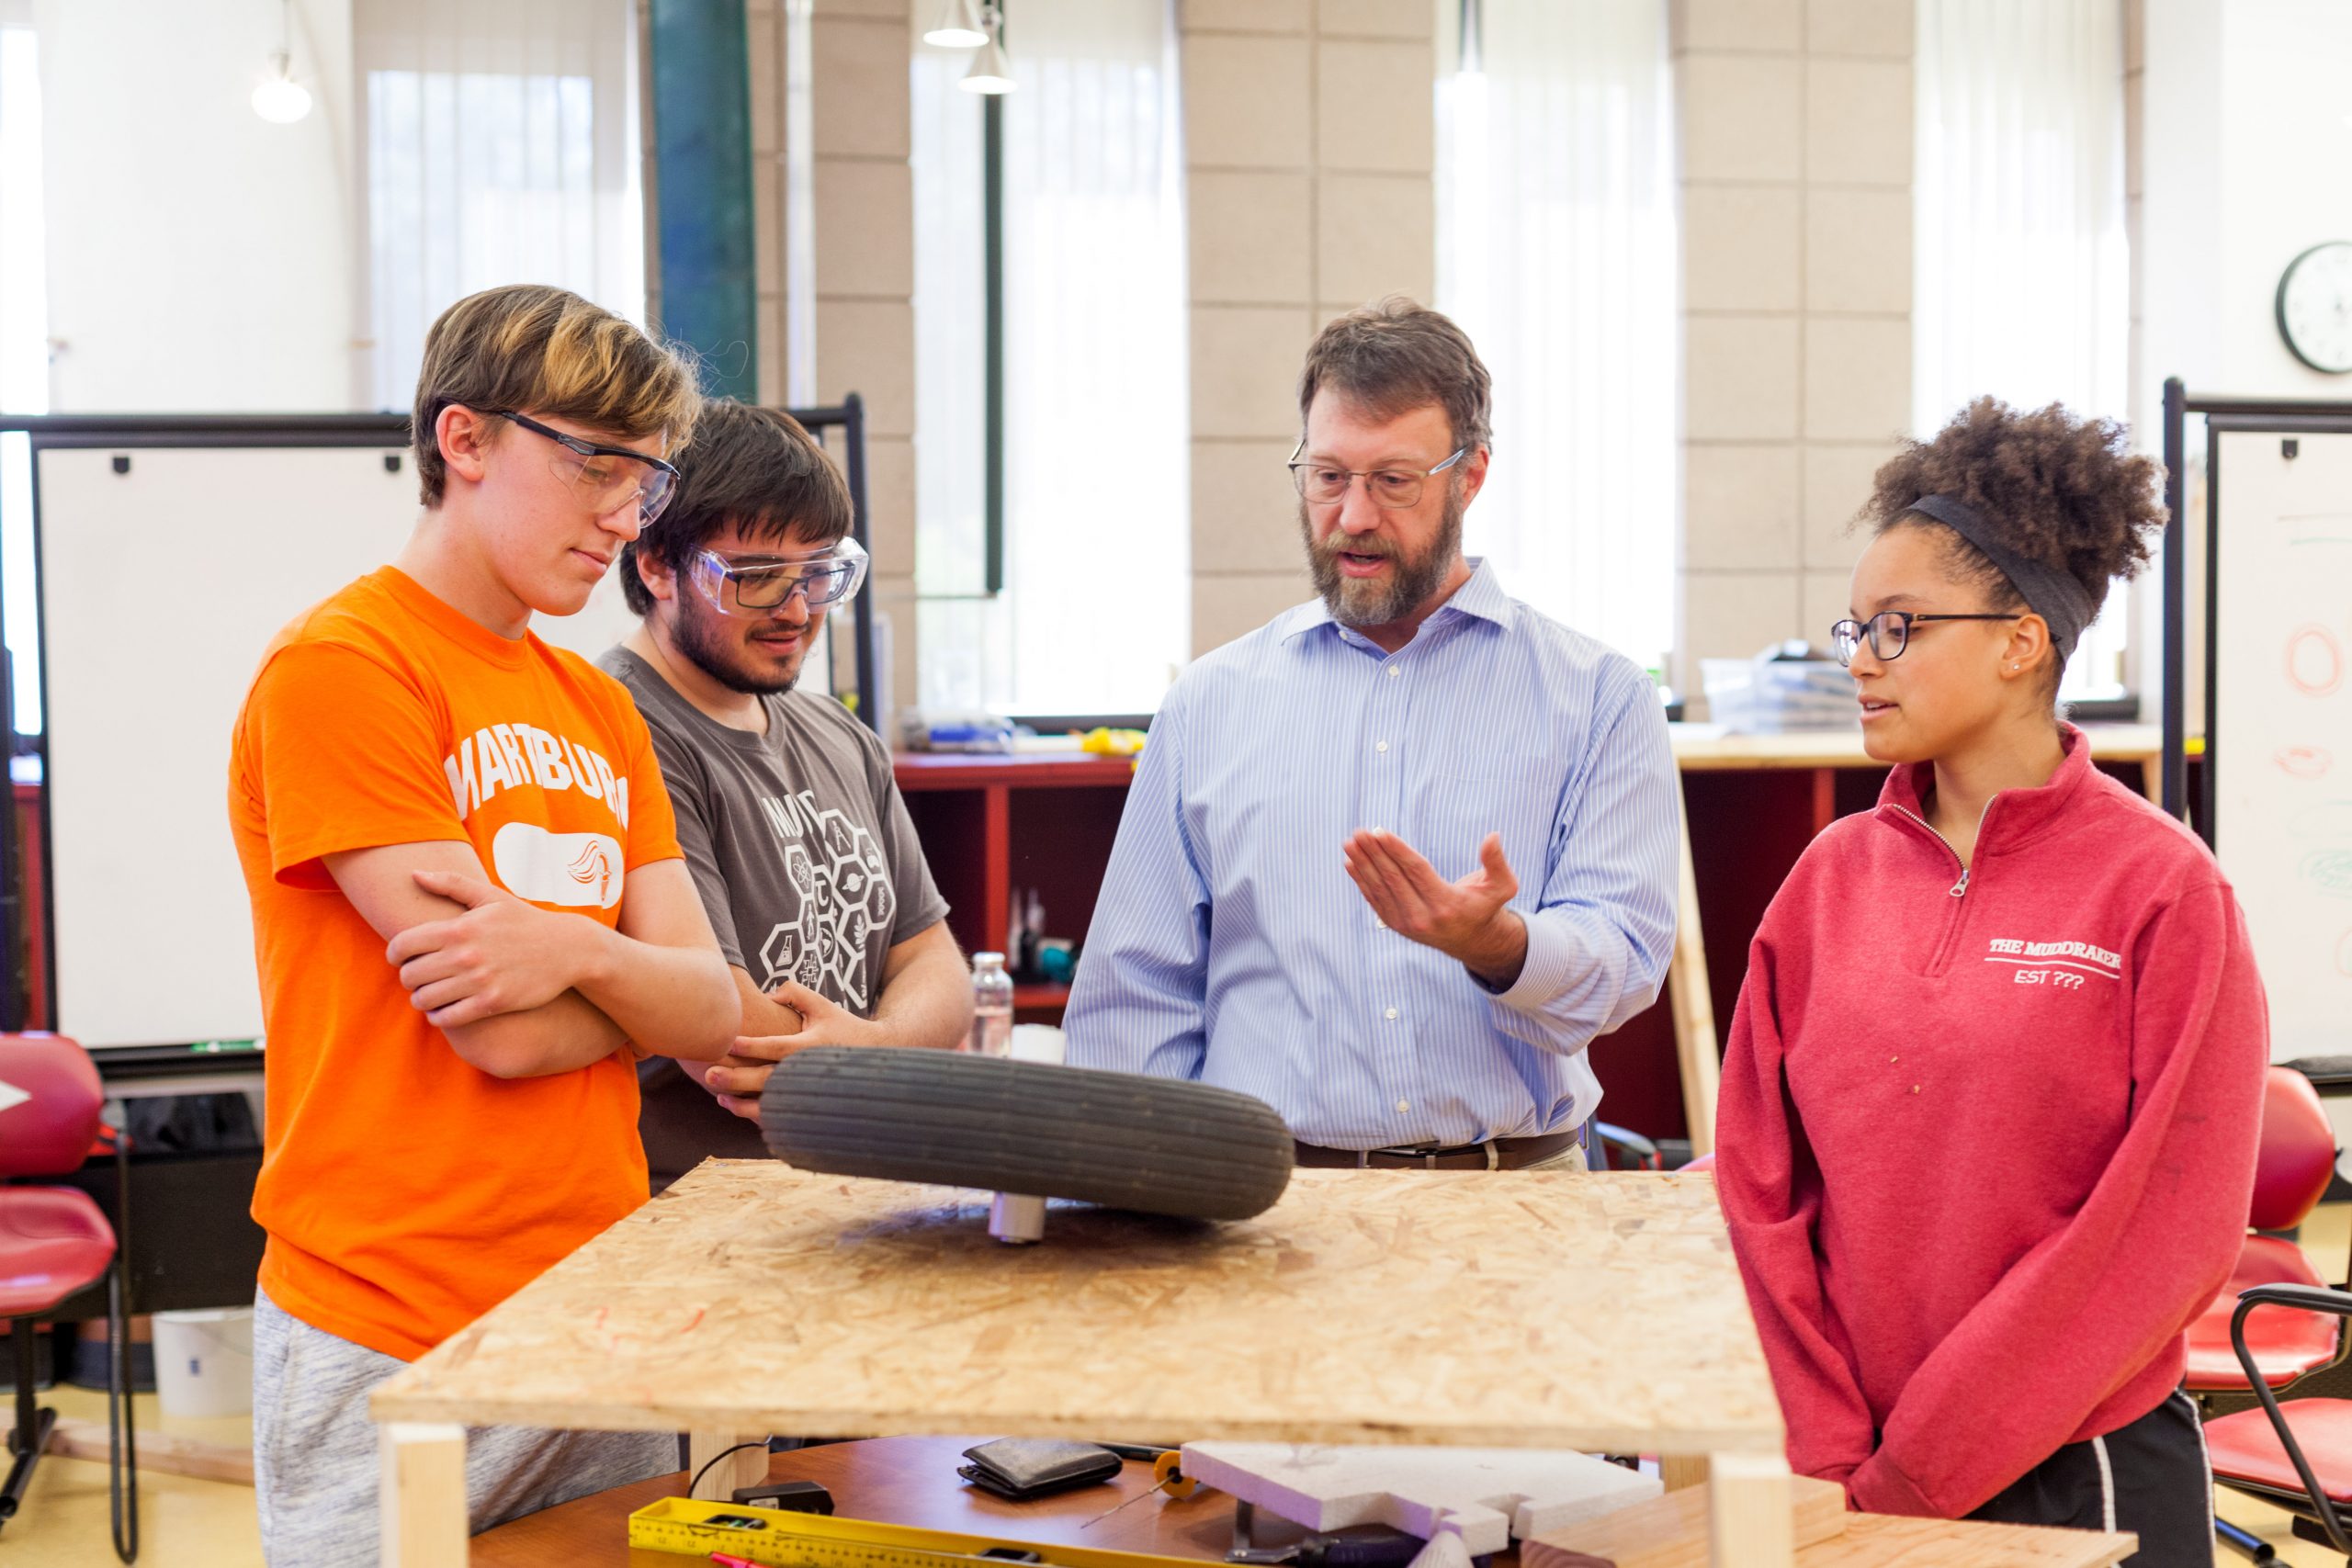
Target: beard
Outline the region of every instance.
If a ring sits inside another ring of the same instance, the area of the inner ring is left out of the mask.
[[[1373,536],[1352,538],[1336,529],[1323,541],[1316,540],[1306,502],[1301,501],[1298,516],[1313,583],[1335,621],[1355,629],[1382,626],[1404,619],[1437,592],[1460,555],[1465,506],[1457,485],[1448,483],[1439,530],[1425,552],[1409,557],[1385,536]],[[1387,581],[1346,577],[1340,570],[1338,558],[1340,554],[1379,555],[1394,563]]]
[[[678,608],[671,627],[676,649],[707,676],[731,691],[752,695],[780,694],[793,690],[804,664],[806,646],[780,675],[772,668],[755,667],[734,629],[735,620],[680,594],[676,602]],[[802,627],[802,635],[814,634],[813,618]]]

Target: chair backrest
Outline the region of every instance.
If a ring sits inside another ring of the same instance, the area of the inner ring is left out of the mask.
[[[1685,1171],[1694,1171],[1712,1170],[1715,1161],[1715,1155],[1713,1151],[1694,1157],[1679,1168]]]
[[[87,1157],[96,1135],[105,1096],[96,1068],[87,1053],[74,1040],[55,1034],[0,1034],[0,1177],[63,1175],[78,1169]]]
[[[2300,1224],[2324,1194],[2334,1172],[2336,1151],[2334,1133],[2314,1087],[2305,1076],[2289,1066],[2272,1066],[2267,1070],[2255,1182],[2249,1221],[2251,1229],[2285,1231]]]

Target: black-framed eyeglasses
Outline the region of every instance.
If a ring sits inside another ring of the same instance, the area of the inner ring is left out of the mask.
[[[1897,611],[1883,611],[1863,621],[1841,618],[1829,629],[1839,665],[1849,667],[1852,657],[1866,638],[1874,656],[1883,661],[1900,657],[1907,647],[1913,626],[1925,623],[1953,621],[2000,621],[2019,619],[2022,613],[1918,614]]]
[[[564,448],[569,455],[551,459],[550,469],[571,484],[598,517],[637,500],[641,525],[651,525],[673,496],[678,470],[664,459],[624,447],[599,444],[556,429],[512,410],[483,410],[485,416],[504,419]]]
[[[796,592],[803,595],[810,610],[821,609],[852,597],[862,585],[869,566],[869,556],[854,538],[844,537],[824,553],[797,559],[773,559],[737,563],[710,549],[697,550],[688,569],[700,592],[715,608],[730,615],[763,615],[786,604]]]
[[[1395,509],[1412,505],[1421,497],[1425,479],[1447,471],[1462,460],[1471,449],[1464,446],[1430,469],[1385,468],[1364,471],[1352,470],[1298,458],[1305,446],[1303,437],[1286,464],[1301,496],[1312,503],[1328,504],[1343,500],[1355,479],[1363,478],[1373,502],[1385,508]]]

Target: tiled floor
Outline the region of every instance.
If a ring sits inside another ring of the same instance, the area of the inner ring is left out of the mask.
[[[244,1486],[149,1472],[141,1475],[142,1562],[175,1568],[263,1568],[252,1492]],[[22,1513],[0,1530],[0,1568],[107,1568],[116,1562],[109,1540],[107,1470],[102,1463],[44,1458]],[[2224,1492],[2219,1501],[2222,1515],[2269,1540],[2290,1568],[2342,1568],[2343,1561],[2323,1546],[2292,1539],[2285,1513]],[[2352,1238],[2352,1204],[2320,1209],[2301,1237],[2323,1278],[2343,1279]],[[167,1430],[220,1444],[249,1443],[250,1425],[242,1418],[191,1421],[162,1419],[152,1396],[140,1396],[137,1419],[142,1431]],[[99,1394],[62,1387],[49,1399],[64,1417],[103,1423],[105,1407]],[[2217,1568],[2241,1568],[2245,1558],[2225,1551],[2217,1552]]]

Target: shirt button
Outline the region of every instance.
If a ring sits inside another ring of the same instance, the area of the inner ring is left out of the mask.
[[[1372,927],[1376,930],[1385,929],[1385,921],[1375,914],[1371,919]]]
[[[1400,674],[1400,669],[1396,665],[1392,664],[1386,667],[1386,672],[1391,679],[1397,678]]]
[[[1385,740],[1376,741],[1375,749],[1377,752],[1385,753],[1389,749],[1388,743]]]
[[[1410,1110],[1408,1100],[1401,1099],[1396,1102],[1396,1112],[1405,1113]]]
[[[1392,1006],[1386,1009],[1385,1015],[1387,1020],[1394,1021],[1398,1017],[1398,1010]]]

